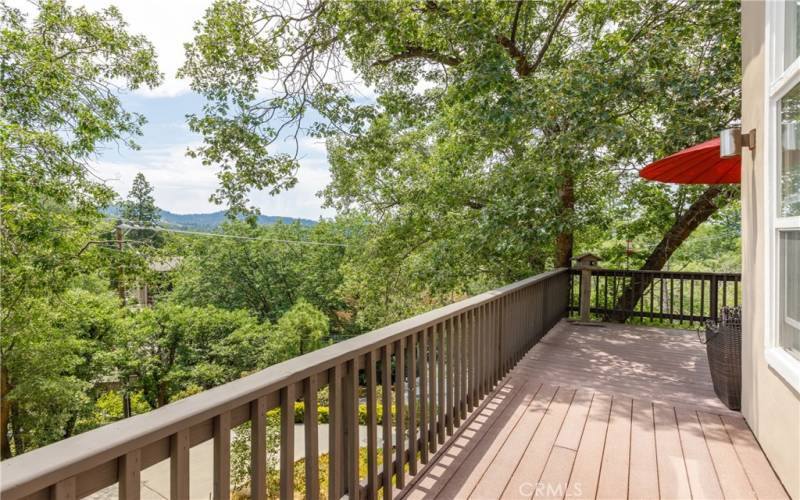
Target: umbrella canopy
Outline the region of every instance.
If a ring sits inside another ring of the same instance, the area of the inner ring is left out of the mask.
[[[684,184],[737,184],[741,182],[741,157],[720,158],[720,139],[716,138],[711,140],[698,144],[650,164],[638,172],[640,177],[661,182]]]

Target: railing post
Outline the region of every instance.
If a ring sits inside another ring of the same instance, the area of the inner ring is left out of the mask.
[[[579,309],[580,307],[580,322],[590,322],[591,298],[591,280],[592,270],[598,268],[599,257],[590,253],[587,253],[572,259],[578,262],[577,269],[581,270]]]
[[[499,298],[498,303],[499,312],[497,315],[497,368],[496,377],[498,381],[501,378],[504,371],[505,360],[503,354],[503,350],[504,346],[503,337],[504,330],[503,325],[503,320],[507,312],[508,307],[507,306],[508,296]]]

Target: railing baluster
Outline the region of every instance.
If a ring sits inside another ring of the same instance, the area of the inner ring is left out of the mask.
[[[345,410],[342,414],[345,416],[346,448],[347,459],[345,472],[347,479],[346,483],[348,496],[353,499],[358,498],[360,485],[359,466],[359,397],[358,393],[359,383],[358,359],[353,359],[348,362],[347,374],[344,395],[344,404]]]
[[[120,500],[138,500],[140,497],[140,487],[141,481],[140,477],[141,463],[141,454],[140,450],[136,450],[119,457],[118,462],[118,493]]]
[[[640,317],[640,321],[644,322],[646,313],[645,296],[647,283],[644,275],[638,275],[637,278],[638,281],[637,290],[640,290],[638,303],[639,307]]]
[[[447,398],[446,417],[447,436],[453,435],[455,416],[453,410],[455,406],[455,381],[453,348],[454,346],[454,318],[449,318],[445,324],[447,329],[446,346],[446,368],[447,378],[446,382],[447,388],[446,394]]]
[[[251,437],[251,498],[266,498],[266,411],[267,401],[266,397],[261,397],[250,403]]]
[[[593,274],[591,279],[594,281],[595,290],[594,297],[594,305],[595,309],[599,309],[599,285],[600,281],[599,278],[600,277],[595,274]]]
[[[429,388],[429,404],[428,402],[429,416],[428,443],[430,452],[435,453],[437,449],[437,434],[436,430],[438,407],[437,409],[436,389],[437,385],[436,370],[437,365],[436,360],[436,326],[431,326],[428,331],[428,368],[429,374],[428,378]]]
[[[501,297],[495,301],[493,325],[494,327],[494,336],[493,334],[494,343],[492,352],[493,354],[493,385],[500,378],[500,374],[502,370],[502,340],[501,336],[502,330],[502,319],[501,315],[502,307],[506,300],[506,297]]]
[[[329,415],[328,419],[329,431],[328,498],[333,499],[341,498],[343,489],[342,490],[343,467],[345,459],[342,436],[343,432],[343,404],[341,379],[342,375],[342,366],[337,363],[329,372]]]
[[[382,429],[383,445],[382,449],[383,461],[383,499],[388,500],[392,499],[392,477],[393,473],[392,460],[392,413],[391,409],[392,405],[391,364],[392,366],[391,353],[391,344],[385,344],[381,350],[381,371],[382,405],[383,409],[382,416]]]
[[[171,436],[170,443],[170,496],[171,500],[184,500],[189,498],[190,493],[189,460],[190,438],[188,429],[182,429]]]
[[[690,280],[690,315],[689,313],[690,318],[689,322],[691,326],[695,322],[694,313],[694,280],[693,276]]]
[[[405,485],[405,420],[406,416],[405,409],[405,378],[406,380],[405,346],[406,338],[401,338],[395,344],[395,382],[394,386],[395,394],[395,426],[396,442],[395,447],[396,477],[396,482],[398,489],[402,489]],[[416,457],[411,456],[411,460],[414,461]]]
[[[52,494],[51,496],[52,500],[77,500],[77,480],[74,476],[58,482],[52,487]]]
[[[428,424],[429,386],[428,377],[429,371],[427,359],[428,343],[428,337],[429,327],[420,331],[419,335],[418,350],[418,361],[420,376],[420,397],[419,401],[420,409],[420,419],[419,432],[421,461],[424,465],[428,463],[429,453],[429,435]]]
[[[468,311],[465,319],[467,352],[467,408],[468,412],[472,412],[476,404],[475,401],[475,356],[474,333],[474,308]]]
[[[367,464],[368,468],[367,477],[367,498],[373,500],[377,498],[377,491],[378,487],[377,480],[377,430],[376,369],[376,356],[375,351],[371,351],[366,354],[365,366],[366,376],[367,434]]]
[[[670,317],[669,319],[671,325],[674,319],[673,315],[674,307],[674,283],[673,276],[671,273],[669,279],[670,286],[669,284],[670,291],[669,310]]]
[[[700,310],[699,319],[702,323],[706,318],[704,313],[705,311],[705,277],[701,276],[700,281]]]
[[[215,417],[213,426],[214,440],[213,446],[214,450],[213,467],[213,495],[215,500],[230,500],[230,412],[225,412]]]
[[[716,321],[718,314],[718,284],[716,275],[712,275],[710,283],[710,289],[709,293],[710,297],[710,316],[712,320]]]
[[[438,404],[437,408],[438,412],[437,424],[438,444],[443,444],[445,440],[445,433],[446,429],[445,420],[445,413],[447,405],[446,398],[446,389],[445,385],[447,374],[445,368],[446,355],[445,350],[446,320],[438,324],[437,345],[437,360],[438,364],[437,375],[437,388]]]
[[[294,497],[294,418],[295,388],[294,384],[290,384],[281,390],[281,420],[280,443],[280,498],[290,499]]]
[[[482,400],[486,392],[486,349],[486,308],[485,305],[478,307],[478,312],[477,333],[479,340],[478,365],[477,364],[479,393],[479,401]]]
[[[317,375],[313,375],[304,380],[304,421],[305,443],[305,474],[306,498],[311,499],[317,499],[319,496],[319,464],[318,460],[319,456],[318,435],[318,399],[317,395],[318,389]]]
[[[420,434],[417,433],[418,425],[417,400],[417,350],[418,334],[413,332],[409,335],[407,344],[408,364],[408,426],[409,472],[412,476],[417,474],[417,445]]]
[[[722,279],[722,295],[723,299],[722,304],[723,307],[727,307],[727,276],[723,274]]]
[[[650,320],[653,321],[654,319],[654,296],[655,280],[653,279],[650,283]]]
[[[456,353],[458,370],[458,381],[457,385],[458,391],[456,418],[456,423],[459,427],[462,420],[466,418],[466,349],[465,334],[463,324],[464,314],[459,314],[456,319],[457,343]]]

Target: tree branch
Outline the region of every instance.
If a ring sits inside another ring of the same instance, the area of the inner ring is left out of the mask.
[[[516,35],[519,18],[521,8],[523,4],[523,0],[517,0],[515,12],[514,17],[512,24],[511,34],[510,41],[512,45],[516,45]]]
[[[564,20],[571,9],[577,4],[577,0],[567,0],[558,15],[542,46],[539,51],[536,58],[531,66],[531,72],[535,71],[537,67],[541,64],[542,60],[552,41],[556,32]]]
[[[541,63],[547,50],[551,44],[555,34],[571,9],[577,4],[577,0],[568,0],[559,11],[554,22],[545,39],[535,59],[532,63],[528,60],[527,55],[517,47],[515,39],[518,19],[520,2],[518,5],[512,30],[511,38],[499,35],[496,38],[497,42],[505,48],[511,58],[515,61],[517,73],[522,77],[528,76],[536,70]]]

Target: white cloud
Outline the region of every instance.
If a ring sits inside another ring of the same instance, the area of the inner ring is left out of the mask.
[[[117,161],[98,160],[94,165],[95,174],[103,179],[123,197],[127,194],[137,173],[141,171],[154,187],[154,196],[158,207],[177,213],[205,213],[220,210],[224,208],[209,202],[209,196],[217,189],[218,181],[214,169],[203,166],[199,160],[185,157],[186,148],[197,144],[180,144],[132,152],[123,152]],[[276,196],[261,192],[251,193],[252,203],[266,215],[317,219],[321,216],[327,217],[335,215],[331,209],[321,209],[322,200],[315,195],[331,181],[325,156],[310,155],[301,159],[297,187]]]

